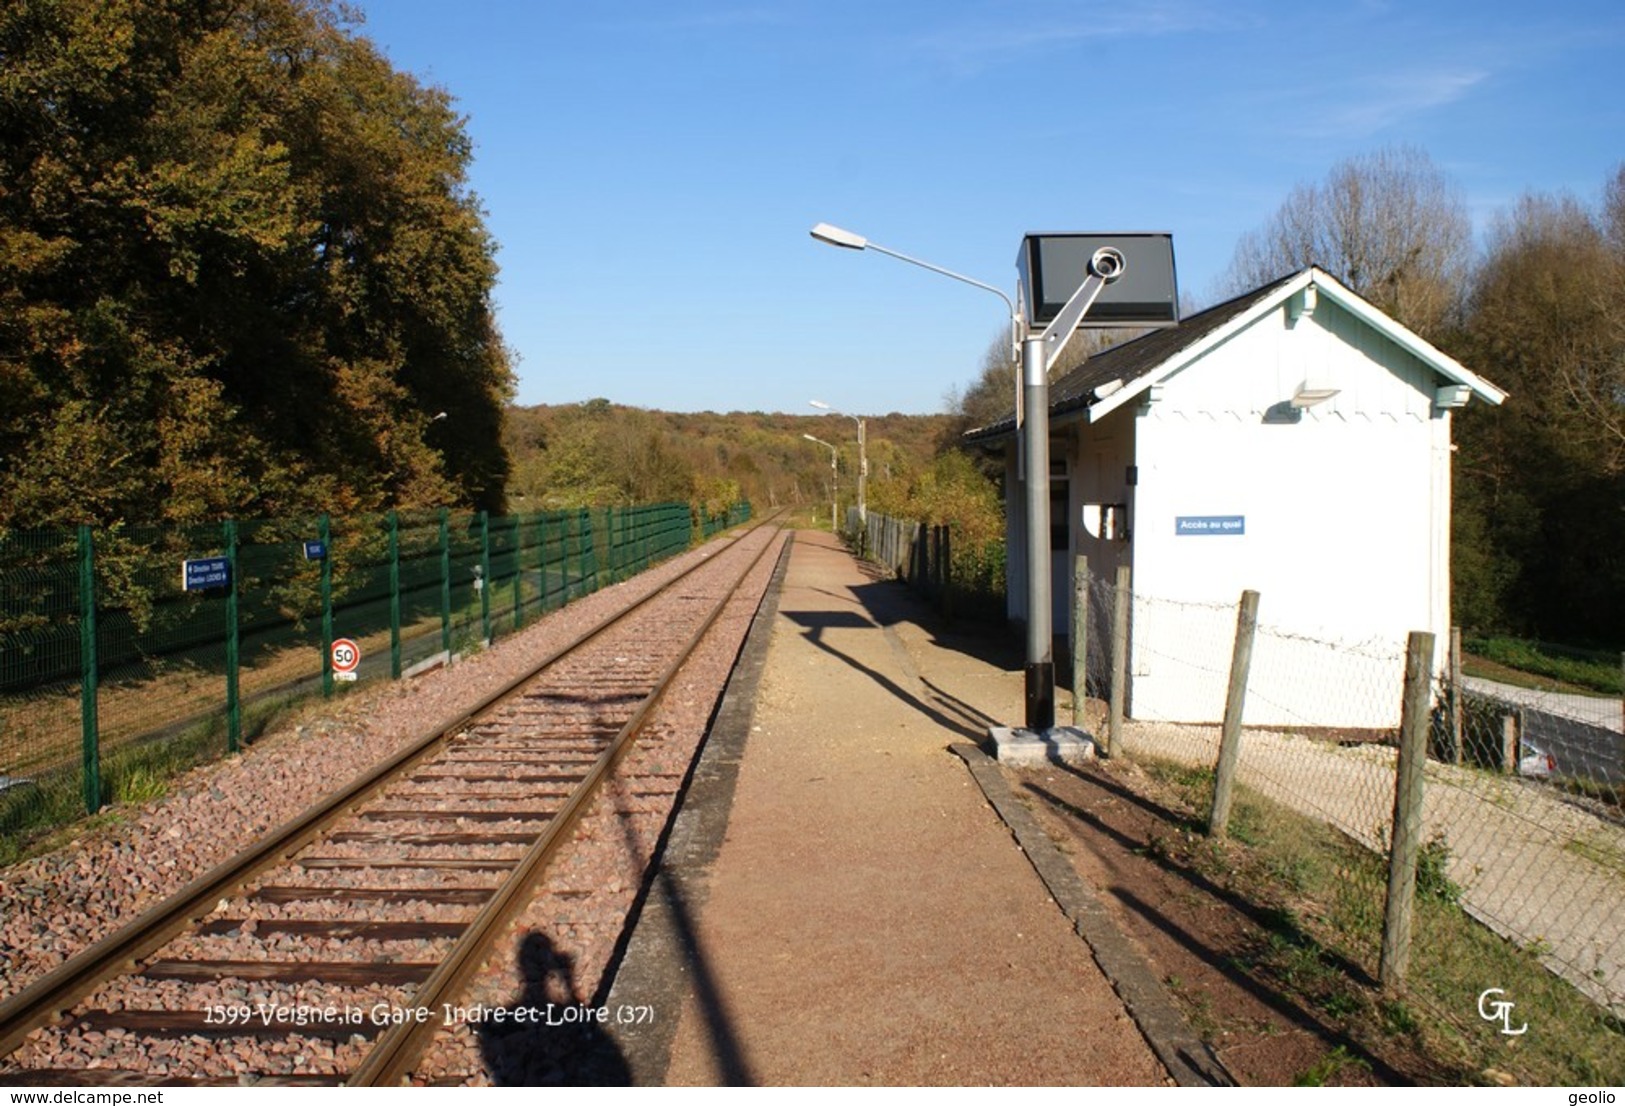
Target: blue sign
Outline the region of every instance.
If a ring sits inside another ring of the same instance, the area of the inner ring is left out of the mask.
[[[1176,516],[1176,536],[1211,535],[1243,535],[1245,531],[1245,516]]]
[[[230,578],[230,566],[228,558],[224,557],[203,558],[183,560],[183,589],[189,591],[224,587],[228,585]]]
[[[318,561],[326,558],[326,545],[320,540],[308,540],[303,543],[304,551],[304,558],[308,561]]]

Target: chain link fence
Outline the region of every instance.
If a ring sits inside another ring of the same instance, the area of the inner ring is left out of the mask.
[[[1404,700],[1407,640],[1338,641],[1274,624],[1264,591],[1248,655],[1236,647],[1246,621],[1232,604],[1175,600],[1134,591],[1126,573],[1118,580],[1095,578],[1088,582],[1084,668],[1088,692],[1109,704],[1101,735],[1112,754],[1168,763],[1201,779],[1217,778],[1227,702],[1242,694],[1234,780],[1259,809],[1279,808],[1331,834],[1342,851],[1334,873],[1296,906],[1340,943],[1339,952],[1377,979],[1383,952],[1392,846],[1407,831],[1417,845],[1411,974],[1414,994],[1456,1025],[1485,1032],[1476,992],[1463,988],[1464,916],[1476,934],[1503,938],[1617,1019],[1625,1010],[1625,821],[1622,817],[1625,741],[1620,699],[1529,692],[1462,677],[1448,640],[1438,641],[1429,668],[1420,824],[1396,824],[1396,784]],[[1289,867],[1280,872],[1283,896],[1301,892]],[[1506,983],[1486,977],[1480,990]]]
[[[751,514],[743,503],[715,516],[675,503],[503,516],[441,510],[343,518],[289,518],[184,526],[126,526],[97,530],[0,532],[0,861],[36,832],[97,810],[108,801],[150,798],[176,770],[241,749],[289,702],[360,681],[394,678],[455,658],[605,585],[628,577]]]

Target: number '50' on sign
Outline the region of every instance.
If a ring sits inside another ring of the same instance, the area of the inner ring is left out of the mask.
[[[360,662],[361,652],[357,643],[351,639],[341,637],[332,643],[330,651],[331,664],[336,678],[352,680],[356,678],[356,670]]]

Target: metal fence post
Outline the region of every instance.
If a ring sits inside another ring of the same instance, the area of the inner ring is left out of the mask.
[[[1090,581],[1089,561],[1085,555],[1075,555],[1074,562],[1071,648],[1072,670],[1072,726],[1082,729],[1085,725],[1085,703],[1087,692],[1088,596]]]
[[[590,594],[598,589],[598,559],[595,542],[595,535],[590,510],[583,507],[578,514],[578,548],[580,560],[580,574],[579,578],[582,588],[581,594]]]
[[[399,680],[402,675],[401,632],[401,595],[398,511],[390,510],[387,517],[388,537],[390,607],[390,627],[391,673],[392,679]]]
[[[492,640],[492,630],[490,614],[490,593],[493,583],[491,570],[489,512],[482,509],[479,513],[481,537],[481,558],[480,595],[482,639],[488,646]]]
[[[1428,632],[1411,632],[1408,643],[1394,804],[1388,884],[1380,955],[1379,978],[1385,988],[1402,988],[1407,973],[1410,951],[1417,866],[1422,826],[1423,798],[1423,770],[1426,759],[1426,741],[1430,719],[1430,688],[1435,636]]]
[[[536,512],[536,601],[539,605],[538,617],[548,613],[548,512]]]
[[[98,670],[95,571],[92,532],[86,523],[78,527],[81,672],[82,797],[88,814],[95,814],[101,806],[101,785],[99,761],[98,692]]]
[[[513,628],[516,632],[524,626],[522,588],[522,549],[523,533],[522,516],[516,515],[509,519],[513,554],[513,581],[512,586],[513,598]]]
[[[581,532],[582,524],[582,513],[579,509],[575,514],[573,521],[567,517],[565,521],[565,579],[564,604],[568,603],[572,597],[573,587],[571,572],[573,567],[576,579],[584,578],[585,548]],[[570,536],[573,529],[575,539],[574,544],[570,544]]]
[[[1122,731],[1126,708],[1125,700],[1126,696],[1131,592],[1131,571],[1129,565],[1119,565],[1116,570],[1114,596],[1114,615],[1108,727],[1108,739],[1102,755],[1112,756],[1122,752]]]
[[[322,612],[322,683],[324,697],[331,697],[334,689],[334,675],[332,665],[332,646],[334,637],[331,568],[333,556],[330,520],[328,515],[324,513],[319,518],[319,539],[323,548],[320,573]]]
[[[1218,758],[1215,770],[1214,787],[1207,834],[1219,837],[1225,836],[1233,797],[1234,779],[1239,760],[1244,702],[1256,628],[1259,592],[1247,589],[1241,596]]]
[[[451,575],[448,508],[441,508],[439,512],[439,542],[441,566],[441,632],[442,650],[445,654],[447,663],[451,663],[452,649],[451,620]]]
[[[239,633],[238,535],[236,521],[228,519],[223,522],[223,535],[228,568],[226,588],[225,644],[227,741],[227,752],[234,754],[240,751],[241,735],[241,717],[239,687]]]

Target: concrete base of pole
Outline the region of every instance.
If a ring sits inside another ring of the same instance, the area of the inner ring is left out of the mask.
[[[1077,763],[1095,758],[1095,744],[1088,734],[1076,727],[1053,727],[1042,732],[1006,727],[989,728],[988,736],[997,761],[1001,764],[1018,767],[1042,765],[1048,763]]]

